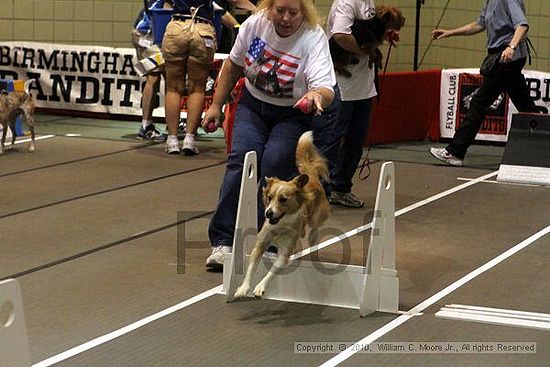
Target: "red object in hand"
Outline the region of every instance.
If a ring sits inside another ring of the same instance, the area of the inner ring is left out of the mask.
[[[298,104],[298,107],[301,111],[302,112],[306,114],[310,113],[312,110],[312,101],[308,100],[307,98],[303,98]]]
[[[215,131],[216,131],[217,128],[215,123],[214,121],[210,121],[207,125],[205,129],[205,130],[207,133],[211,133]]]
[[[392,46],[396,46],[396,43],[400,41],[400,36],[398,31],[392,30],[387,30],[385,34],[385,38]]]

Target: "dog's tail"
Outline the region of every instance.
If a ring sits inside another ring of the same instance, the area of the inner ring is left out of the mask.
[[[327,181],[329,180],[328,167],[325,158],[322,157],[316,148],[313,142],[313,131],[307,131],[301,135],[298,142],[296,152],[296,163],[299,173],[322,178]]]
[[[36,79],[28,79],[24,84],[24,89],[25,93],[29,94],[30,96],[30,88],[31,84],[35,83],[36,81]]]

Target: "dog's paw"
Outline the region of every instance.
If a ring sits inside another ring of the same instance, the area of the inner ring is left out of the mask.
[[[265,286],[263,283],[259,283],[255,288],[253,291],[253,293],[254,297],[259,298],[263,297],[263,296],[265,292]]]
[[[234,295],[234,299],[238,299],[246,297],[247,294],[250,288],[250,287],[243,285],[241,285],[237,290]]]

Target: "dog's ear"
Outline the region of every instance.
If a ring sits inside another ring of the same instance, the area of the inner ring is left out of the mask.
[[[298,176],[293,180],[298,188],[300,189],[304,187],[308,182],[309,180],[309,176],[306,174],[301,174]]]
[[[265,187],[266,189],[270,187],[273,183],[275,180],[275,178],[271,177],[264,177],[264,179],[266,183],[266,187]]]
[[[267,203],[267,195],[275,179],[271,177],[264,177],[265,183],[266,181],[266,186],[264,187],[262,192],[263,194],[264,199],[264,203]]]
[[[386,29],[390,29],[398,31],[403,27],[405,22],[405,18],[402,14],[401,10],[394,6],[380,5],[376,7],[377,16],[382,20],[385,25]]]

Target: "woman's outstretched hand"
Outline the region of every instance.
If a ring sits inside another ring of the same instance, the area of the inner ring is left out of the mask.
[[[212,104],[205,113],[203,119],[201,123],[202,128],[208,133],[212,133],[216,131],[219,126],[221,126],[222,120],[222,115],[223,115],[221,106],[219,106]]]

